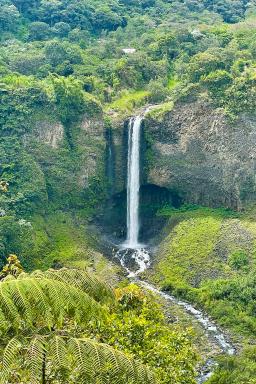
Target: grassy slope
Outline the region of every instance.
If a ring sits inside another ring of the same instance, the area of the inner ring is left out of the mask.
[[[112,110],[116,111],[120,113],[126,113],[131,112],[134,108],[142,106],[146,103],[148,98],[150,94],[148,91],[144,90],[138,90],[136,91],[131,91],[133,92],[125,91],[121,96],[121,97],[115,100],[111,103],[106,106],[106,111],[110,111]]]
[[[228,325],[240,333],[251,335],[255,333],[256,327],[253,305],[253,271],[255,271],[256,237],[256,222],[255,209],[251,208],[248,212],[239,215],[223,210],[213,210],[206,208],[199,208],[195,210],[179,212],[161,212],[170,216],[168,231],[169,233],[160,246],[154,268],[151,277],[163,288],[173,291],[177,294],[199,303],[201,305],[224,325]]]
[[[62,266],[69,267],[87,268],[96,271],[101,276],[107,280],[111,279],[115,275],[119,272],[119,267],[114,265],[105,259],[100,252],[97,251],[97,244],[95,236],[91,233],[85,220],[77,215],[75,217],[69,212],[62,212],[58,211],[44,217],[39,215],[33,217],[31,221],[34,231],[33,230],[32,248],[27,251],[23,258],[29,269],[47,269],[54,266],[58,267]]]

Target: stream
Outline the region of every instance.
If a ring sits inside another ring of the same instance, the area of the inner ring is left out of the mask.
[[[221,331],[214,321],[209,318],[206,314],[192,306],[190,303],[179,299],[172,295],[157,289],[156,287],[149,283],[140,279],[139,274],[145,271],[150,265],[150,253],[145,248],[129,249],[121,247],[116,254],[122,266],[126,271],[130,280],[135,282],[143,288],[163,298],[167,302],[178,305],[180,307],[188,314],[194,318],[202,327],[208,340],[212,340],[216,346],[220,349],[223,354],[234,355],[236,352],[235,348],[229,340],[223,331]],[[203,384],[210,378],[217,366],[217,364],[213,357],[205,361],[198,374],[197,381],[198,384]],[[130,262],[131,257],[134,261],[133,268],[136,263],[137,267],[136,271],[131,271],[125,262]]]
[[[154,293],[161,297],[166,301],[177,305],[182,308],[185,312],[191,316],[201,325],[208,340],[214,341],[214,343],[220,350],[223,354],[234,355],[236,351],[234,347],[223,332],[219,328],[206,314],[192,306],[190,303],[183,301],[165,292],[163,292],[147,282],[140,280],[138,276],[150,267],[151,262],[150,253],[145,246],[139,242],[139,206],[140,174],[140,142],[142,121],[145,115],[153,106],[144,110],[140,115],[130,118],[128,136],[127,196],[127,240],[120,246],[116,256],[119,260],[121,265],[126,271],[130,279],[134,281],[145,289]],[[204,384],[213,373],[217,365],[213,358],[209,358],[204,364],[198,373],[197,384]]]

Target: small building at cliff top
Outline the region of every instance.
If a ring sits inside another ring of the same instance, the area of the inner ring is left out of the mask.
[[[126,54],[132,54],[136,53],[136,49],[134,48],[126,48],[122,49],[122,52]]]

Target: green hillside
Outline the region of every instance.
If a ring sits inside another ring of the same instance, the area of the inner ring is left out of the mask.
[[[255,275],[256,217],[255,213],[256,81],[256,1],[235,0],[0,0],[0,272],[0,383],[57,384],[61,383],[116,384],[128,383],[195,384],[200,369],[211,354],[212,342],[203,330],[184,311],[145,291],[129,281],[114,254],[118,243],[124,240],[127,186],[127,136],[128,118],[144,111],[150,105],[156,105],[144,119],[141,149],[141,217],[143,241],[152,245],[152,266],[143,276],[158,287],[202,309],[222,327],[236,347],[236,356],[220,355],[214,374],[204,382],[218,384],[256,384],[255,342]]]

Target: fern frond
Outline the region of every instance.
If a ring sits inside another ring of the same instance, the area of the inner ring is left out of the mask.
[[[82,373],[84,377],[86,377],[93,382],[97,382],[101,383],[110,382],[114,384],[126,384],[127,382],[137,384],[154,384],[158,382],[148,368],[122,353],[105,344],[101,344],[89,339],[70,339],[68,343],[69,348],[76,361],[78,362],[79,374]],[[79,379],[81,380],[80,374]]]
[[[15,338],[10,341],[4,352],[3,365],[3,370],[0,375],[0,384],[6,384],[8,377],[12,370],[15,372],[15,365],[19,369],[19,361],[16,359],[22,348],[24,362],[29,369],[30,373],[30,380],[33,384],[42,383],[42,377],[48,372],[55,377],[57,371],[60,378],[62,374],[61,368],[65,369],[65,375],[68,374],[80,384],[105,384],[109,383],[114,384],[127,384],[128,382],[132,384],[157,384],[158,382],[153,373],[145,366],[123,353],[116,350],[108,345],[98,343],[91,339],[81,339],[56,336],[49,338],[37,335],[27,344],[26,338],[22,346],[19,340]]]
[[[46,343],[45,339],[41,336],[35,336],[32,340],[29,346],[28,351],[29,365],[30,369],[31,381],[35,384],[39,384],[42,382],[42,378],[45,373],[46,367]]]
[[[55,324],[62,324],[64,318],[67,317],[73,318],[80,322],[87,322],[92,319],[102,319],[105,313],[104,308],[85,292],[72,285],[61,281],[45,278],[36,278],[29,276],[19,279],[13,279],[0,282],[0,310],[9,321],[11,326],[15,329],[19,327],[21,323],[26,327],[40,323],[50,327]]]
[[[51,355],[53,360],[57,366],[61,368],[64,367],[66,368],[67,366],[67,351],[66,344],[64,338],[63,338],[59,336],[55,336],[51,341],[49,345],[50,355]]]
[[[95,276],[84,271],[75,269],[70,269],[64,268],[59,270],[49,270],[44,272],[44,276],[52,279],[68,283],[86,292],[97,301],[104,302],[108,300],[113,301],[115,297],[112,288],[107,284],[103,282]]]
[[[81,384],[88,382],[91,382],[92,377],[91,376],[91,369],[93,362],[86,353],[84,346],[79,340],[80,339],[73,338],[68,341],[68,345],[67,346],[72,358],[73,358],[73,362],[77,375],[79,372],[79,377],[81,381]]]
[[[6,282],[1,282],[3,283],[0,283],[0,309],[5,317],[10,322],[15,326],[20,322],[20,317],[19,312],[12,299],[10,293],[8,289],[6,291],[6,286],[2,286]]]
[[[36,305],[40,312],[41,313],[47,313],[48,309],[49,311],[48,301],[47,297],[44,291],[40,285],[40,281],[39,283],[38,280],[30,279],[29,289],[31,289],[33,293],[34,299],[35,299],[37,304]]]
[[[17,362],[17,356],[19,355],[21,348],[22,350],[22,345],[19,339],[20,338],[14,337],[8,343],[5,348],[3,353],[2,364],[2,369],[0,373],[0,384],[4,383],[5,384],[8,377],[10,371],[13,365],[13,364]]]
[[[14,279],[13,281],[8,280],[8,286],[9,292],[11,295],[13,301],[17,308],[19,312],[29,324],[31,324],[33,318],[31,310],[31,306],[28,299],[27,298],[26,292],[26,288],[25,284]]]
[[[143,383],[145,379],[148,383],[155,383],[155,378],[153,372],[144,365],[141,364],[136,361],[135,360],[135,364],[134,368],[136,369],[136,374],[139,379],[139,382]]]

